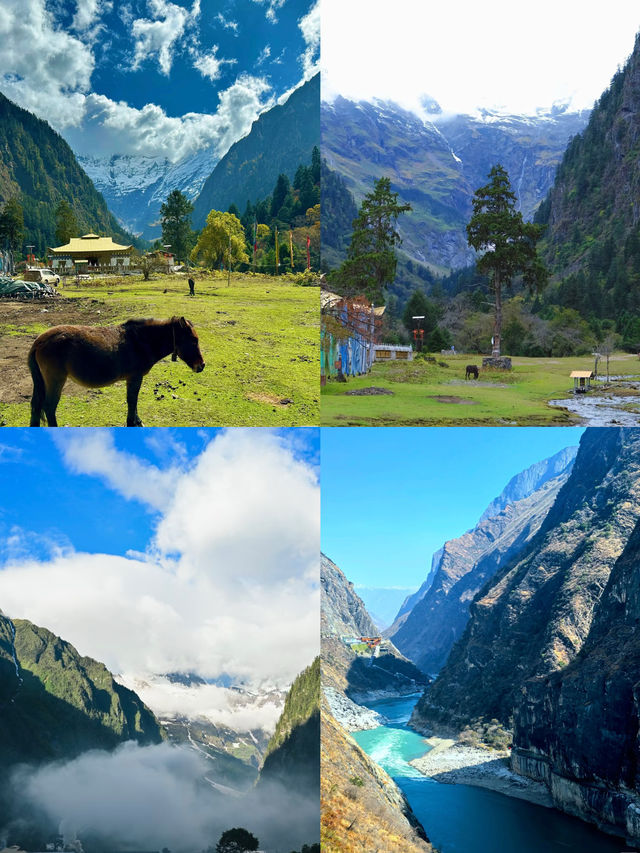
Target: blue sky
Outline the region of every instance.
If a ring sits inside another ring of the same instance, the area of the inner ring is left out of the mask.
[[[319,642],[319,429],[278,430],[236,428],[231,430],[106,429],[50,430],[3,429],[0,435],[0,608],[12,618],[27,618],[71,642],[82,653],[104,662],[114,672],[137,676],[177,671],[195,672],[211,680],[223,675],[251,684],[287,685],[317,655]]]
[[[426,577],[433,553],[446,541],[473,527],[490,501],[499,494],[512,476],[565,447],[578,444],[583,429],[579,428],[448,428],[338,428],[322,430],[322,511],[321,534],[323,550],[356,585],[417,588]]]
[[[56,442],[48,430],[29,430],[7,428],[0,434],[0,567],[15,556],[15,548],[23,555],[46,559],[57,546],[85,552],[125,555],[128,551],[143,551],[151,538],[161,511],[144,500],[144,494],[128,498],[103,476],[89,473],[71,465],[63,450],[64,440]],[[223,431],[214,429],[181,429],[129,430],[123,429],[99,431],[113,438],[114,453],[125,453],[134,459],[165,472],[174,468],[188,472],[211,441]],[[319,459],[319,432],[314,429],[276,431],[293,451],[294,455],[317,470]],[[95,430],[74,430],[77,436],[91,436]],[[19,537],[10,535],[17,530],[21,531]]]
[[[216,159],[222,156],[234,141],[247,133],[256,116],[317,72],[319,56],[319,0],[89,0],[3,0],[2,39],[3,49],[0,55],[0,92],[51,123],[81,155],[141,154],[168,158],[174,163],[207,148]]]

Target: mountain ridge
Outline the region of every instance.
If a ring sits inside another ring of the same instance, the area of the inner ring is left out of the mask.
[[[339,174],[358,203],[372,190],[375,178],[389,177],[402,202],[412,203],[413,211],[400,218],[398,228],[404,241],[402,251],[414,261],[431,267],[437,272],[463,267],[473,261],[474,253],[469,247],[464,229],[470,215],[472,194],[486,182],[488,171],[499,160],[512,176],[524,217],[529,218],[546,195],[570,137],[585,126],[585,113],[553,112],[533,117],[492,115],[479,118],[472,116],[448,116],[429,121],[391,102],[351,101],[338,95],[332,102],[322,101],[323,156],[331,169]]]

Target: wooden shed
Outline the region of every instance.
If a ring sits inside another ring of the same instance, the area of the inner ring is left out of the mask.
[[[570,376],[574,381],[574,393],[585,393],[590,390],[590,382],[593,377],[593,371],[582,371],[576,370],[571,372]]]

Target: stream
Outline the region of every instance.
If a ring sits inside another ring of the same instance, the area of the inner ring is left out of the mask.
[[[640,426],[640,396],[605,397],[588,394],[580,394],[572,398],[561,400],[550,400],[548,405],[565,409],[580,416],[585,426]],[[628,411],[622,408],[626,405],[633,405],[638,408],[638,412]]]
[[[422,736],[406,726],[418,696],[380,700],[366,705],[384,716],[388,723],[375,729],[352,732],[352,736],[369,755],[392,776],[402,790],[433,844],[440,853],[545,853],[549,851],[568,853],[620,853],[626,849],[623,840],[601,833],[594,827],[555,809],[539,806],[486,789],[465,785],[442,784],[424,776],[408,762],[430,750]]]

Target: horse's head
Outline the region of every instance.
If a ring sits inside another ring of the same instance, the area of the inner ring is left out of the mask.
[[[174,343],[174,349],[171,360],[176,361],[179,356],[194,372],[200,372],[204,369],[205,365],[199,346],[198,336],[192,323],[183,317],[173,317],[171,321],[173,331]]]

